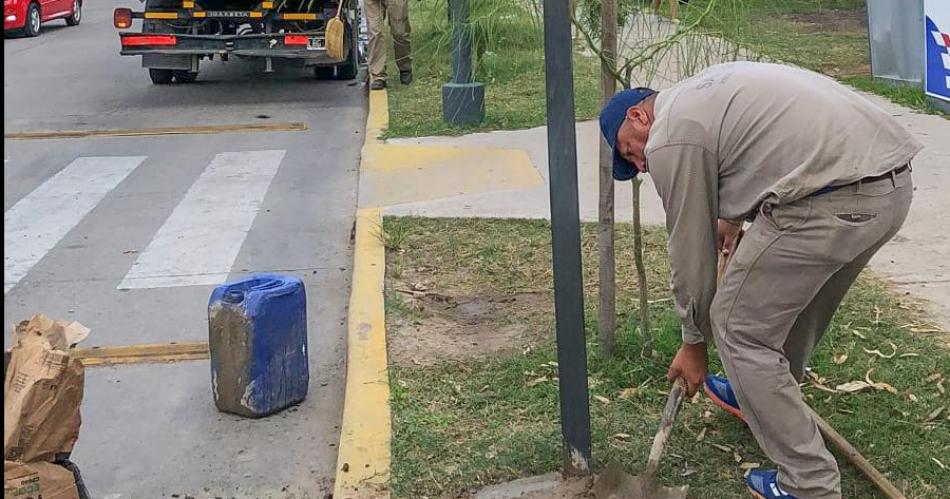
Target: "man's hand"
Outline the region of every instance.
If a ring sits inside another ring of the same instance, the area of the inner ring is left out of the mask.
[[[687,388],[687,396],[692,397],[703,383],[707,373],[708,361],[708,356],[705,343],[689,344],[684,343],[678,351],[671,364],[668,373],[668,380],[673,381],[682,378]]]
[[[741,223],[737,223],[729,220],[720,219],[718,222],[718,239],[719,251],[726,255],[731,255],[735,250],[742,227]]]

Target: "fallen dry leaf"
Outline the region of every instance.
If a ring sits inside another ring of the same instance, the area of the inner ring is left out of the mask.
[[[837,355],[833,357],[833,360],[834,364],[839,365],[844,364],[847,360],[849,355],[845,354],[840,354],[842,355]]]
[[[868,338],[864,334],[857,330],[852,330],[852,334],[863,340],[865,340]]]
[[[624,433],[618,433],[613,435],[613,438],[620,440],[627,440],[631,438],[631,435]]]
[[[746,462],[741,464],[740,463],[739,468],[743,470],[748,470],[755,469],[761,467],[761,464],[757,462]]]
[[[940,373],[934,373],[922,381],[925,383],[931,383],[940,381],[943,377],[944,376]]]
[[[624,388],[619,394],[618,398],[622,400],[626,400],[632,397],[637,395],[639,390],[636,387]]]
[[[899,358],[915,357],[919,357],[920,355],[916,353],[905,353],[900,355],[899,354]]]
[[[873,382],[870,377],[871,372],[873,372],[873,368],[867,371],[865,378],[865,381],[875,389],[887,391],[895,395],[899,392],[891,385],[886,383],[880,382]]]
[[[919,400],[918,399],[913,393],[909,393],[908,395],[908,399],[912,402],[916,402],[915,403]]]
[[[695,441],[698,442],[702,442],[705,437],[707,429],[708,428],[704,426],[696,437]]]
[[[831,393],[838,393],[838,391],[827,386],[818,381],[814,380],[810,382],[812,386],[826,392]]]
[[[682,477],[687,477],[699,472],[695,469],[686,468],[680,475]]]
[[[724,452],[730,453],[734,451],[732,448],[728,446],[719,444],[709,444],[712,446]]]
[[[908,330],[915,333],[941,333],[945,332],[942,329],[934,327],[926,327],[922,328],[912,327]]]
[[[864,381],[858,380],[849,382],[836,386],[836,390],[840,392],[851,393],[856,393],[866,389],[871,388],[871,386]]]
[[[946,389],[944,388],[942,380],[936,384],[937,390],[941,395],[944,395],[946,393]]]
[[[741,455],[737,452],[735,451],[733,451],[733,457],[736,463],[741,463],[743,459]]]
[[[889,343],[892,349],[892,353],[888,354],[883,353],[878,349],[871,350],[866,348],[862,348],[866,353],[876,355],[881,358],[890,359],[894,357],[897,353],[897,346],[893,343]]]
[[[542,376],[528,381],[526,384],[527,387],[532,387],[544,382],[550,379],[546,376]]]
[[[602,403],[606,405],[610,403],[609,399],[603,396],[599,395],[594,395],[594,397],[593,398]]]
[[[876,382],[871,379],[870,376],[874,369],[871,369],[866,373],[865,380],[857,380],[838,385],[835,390],[847,393],[856,393],[871,388],[878,390],[886,391],[893,394],[897,394],[897,390],[890,384],[882,382]]]
[[[943,470],[947,470],[948,468],[946,465],[936,458],[932,457],[931,459]]]
[[[946,407],[942,406],[936,409],[930,413],[926,419],[928,422],[936,420],[944,410],[945,408]]]

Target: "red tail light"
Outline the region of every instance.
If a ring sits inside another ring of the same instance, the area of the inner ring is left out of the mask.
[[[177,38],[173,35],[143,35],[139,36],[128,36],[122,37],[122,46],[127,47],[154,46],[172,46],[177,45]]]
[[[129,29],[132,25],[132,10],[127,8],[115,8],[114,13],[113,20],[115,28],[120,29]]]
[[[284,46],[306,46],[308,43],[308,37],[304,35],[285,35],[284,40]]]

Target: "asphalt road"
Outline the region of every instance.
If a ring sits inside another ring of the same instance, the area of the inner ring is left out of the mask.
[[[286,272],[302,277],[307,285],[311,380],[309,396],[302,405],[269,418],[250,420],[218,413],[214,407],[208,361],[87,368],[80,437],[73,456],[95,498],[210,497],[325,497],[332,489],[343,394],[345,314],[352,262],[350,235],[355,213],[359,150],[363,140],[366,106],[365,87],[348,82],[316,81],[305,71],[288,69],[266,77],[245,61],[205,63],[196,85],[153,86],[138,59],[118,56],[118,35],[111,25],[112,8],[123,4],[140,9],[138,1],[87,3],[82,25],[68,29],[61,20],[45,26],[39,39],[4,39],[4,134],[49,130],[83,130],[249,124],[306,123],[307,131],[40,140],[4,140],[4,323],[9,326],[36,313],[78,321],[93,329],[85,347],[207,340],[207,300],[215,283],[262,271]]]

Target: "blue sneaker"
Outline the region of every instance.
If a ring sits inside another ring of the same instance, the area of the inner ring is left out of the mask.
[[[729,413],[744,421],[744,416],[740,408],[734,392],[728,379],[724,377],[708,374],[705,379],[704,386],[704,390],[708,397],[718,406]]]
[[[752,495],[758,499],[797,499],[796,497],[789,494],[780,487],[777,480],[777,470],[765,470],[757,469],[751,471],[746,481],[748,488]]]

